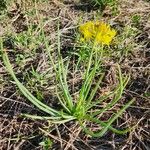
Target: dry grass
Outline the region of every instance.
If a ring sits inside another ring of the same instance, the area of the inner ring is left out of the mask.
[[[63,36],[62,43],[63,41],[62,52],[65,57],[70,49],[73,49],[74,44],[74,34],[78,23],[95,18],[101,19],[110,22],[118,31],[121,35],[123,31],[123,34],[126,38],[122,40],[122,46],[132,50],[119,59],[122,70],[126,73],[131,73],[131,79],[125,91],[121,102],[116,105],[112,110],[116,111],[123,105],[125,101],[131,98],[136,98],[134,105],[127,109],[123,116],[116,121],[115,125],[117,128],[136,125],[130,134],[123,135],[119,135],[109,132],[102,138],[93,138],[84,134],[76,122],[70,122],[66,124],[56,126],[52,125],[47,121],[35,121],[24,118],[20,118],[19,114],[25,112],[36,114],[42,114],[36,108],[26,101],[12,82],[13,82],[6,72],[0,58],[0,141],[1,149],[6,150],[12,149],[17,150],[29,150],[27,149],[40,150],[44,149],[39,144],[46,136],[54,142],[51,149],[56,150],[62,149],[67,150],[71,149],[76,150],[113,150],[146,150],[150,149],[149,117],[150,115],[150,59],[150,3],[143,0],[120,0],[116,10],[113,12],[111,7],[106,7],[101,15],[98,9],[87,8],[87,5],[81,7],[79,3],[72,0],[63,1],[55,0],[51,0],[47,2],[40,3],[40,5],[36,5],[29,0],[24,3],[22,1],[18,0],[16,4],[9,6],[6,14],[0,21],[0,35],[6,38],[4,45],[7,50],[9,51],[10,57],[17,75],[20,79],[34,94],[40,93],[42,94],[36,95],[46,100],[46,103],[50,103],[53,92],[53,85],[47,73],[51,71],[48,65],[47,56],[42,52],[43,44],[37,46],[35,52],[32,53],[33,46],[28,47],[15,45],[13,41],[10,37],[27,31],[30,24],[37,27],[41,19],[46,20],[43,27],[47,37],[54,43],[56,39],[57,23],[57,18],[60,17],[60,25]],[[109,91],[115,83],[113,67],[115,63],[118,59],[112,59],[105,61],[105,67],[109,69],[104,82],[104,86],[98,94],[102,94]],[[32,66],[36,69],[39,74],[45,73],[44,84],[37,82],[37,78],[30,73],[28,79],[26,73],[32,71]],[[17,64],[15,58],[16,54],[21,54],[25,56],[23,65]],[[71,85],[77,85],[81,79],[79,73],[76,77],[72,75],[74,78],[69,80]],[[132,18],[136,15],[140,16],[140,21],[136,24]],[[89,127],[93,130],[98,130],[96,125],[89,123]],[[134,31],[124,31],[126,26],[130,27]],[[36,8],[40,13],[37,16],[37,12],[32,8]],[[51,104],[55,105],[55,99],[53,99]],[[35,35],[39,32],[35,30],[33,34]],[[135,30],[137,34],[133,34]],[[107,117],[108,113],[104,116]]]

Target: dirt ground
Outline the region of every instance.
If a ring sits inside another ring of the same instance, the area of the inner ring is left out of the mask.
[[[120,47],[120,51],[124,48],[129,49],[129,52],[123,53],[122,57],[117,58],[116,56],[105,62],[106,67],[108,67],[108,73],[106,77],[107,88],[113,84],[113,64],[118,61],[124,73],[125,72],[130,73],[131,77],[129,83],[124,92],[122,100],[116,107],[122,106],[125,101],[129,99],[135,98],[136,100],[133,105],[129,107],[119,119],[114,123],[114,127],[119,128],[125,125],[130,126],[136,125],[132,131],[124,135],[118,135],[109,131],[102,138],[92,138],[84,133],[76,122],[71,122],[59,125],[52,125],[47,121],[32,120],[30,119],[20,117],[21,113],[40,114],[44,114],[27,101],[14,84],[14,82],[5,69],[5,68],[0,55],[0,149],[5,150],[44,150],[43,146],[39,144],[46,139],[50,139],[52,142],[50,149],[55,150],[134,150],[150,150],[150,128],[149,124],[150,114],[150,0],[120,0],[116,5],[103,7],[94,6],[87,1],[80,2],[75,0],[50,0],[37,3],[36,7],[30,0],[25,1],[17,0],[9,6],[7,6],[6,12],[0,16],[0,34],[4,39],[4,48],[8,50],[11,61],[18,78],[36,95],[36,91],[36,90],[43,91],[42,95],[37,95],[40,98],[44,98],[47,104],[51,98],[52,93],[52,84],[49,78],[49,76],[42,80],[44,84],[39,83],[32,74],[29,74],[30,82],[26,73],[31,71],[32,67],[36,67],[40,74],[49,70],[46,60],[47,56],[42,52],[43,44],[28,45],[28,48],[22,44],[15,42],[13,36],[26,32],[31,24],[36,28],[38,26],[40,18],[47,21],[44,26],[45,33],[53,42],[56,38],[57,20],[58,16],[60,20],[60,28],[63,34],[62,40],[63,44],[62,49],[62,53],[64,57],[73,49],[75,33],[77,30],[77,26],[82,19],[82,23],[88,20],[99,19],[110,23],[120,34],[124,31],[124,39],[118,39],[122,41]],[[36,10],[32,10],[34,6],[39,12],[38,17],[36,14]],[[25,64],[22,58],[20,62],[21,55],[25,56]],[[34,47],[36,47],[34,53],[30,52]],[[54,99],[53,101],[53,105],[57,105]],[[77,78],[77,84],[81,80]],[[95,128],[97,127],[91,124],[91,127]]]

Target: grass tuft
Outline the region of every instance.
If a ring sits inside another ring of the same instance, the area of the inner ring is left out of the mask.
[[[69,69],[69,65],[70,59],[64,60],[61,55],[60,51],[61,47],[60,39],[61,33],[58,27],[58,39],[57,43],[58,49],[57,65],[54,63],[55,61],[51,53],[51,46],[49,46],[48,41],[45,37],[44,32],[42,36],[45,42],[46,51],[48,54],[56,75],[56,80],[57,84],[56,89],[56,93],[58,101],[62,107],[61,109],[53,108],[45,104],[35,97],[17,78],[13,70],[6,51],[3,47],[3,43],[2,38],[0,42],[1,44],[1,49],[3,61],[9,73],[12,77],[14,79],[15,83],[19,89],[26,98],[28,100],[33,104],[39,109],[49,115],[47,116],[37,116],[30,114],[23,114],[22,116],[28,117],[34,119],[48,120],[53,123],[59,123],[59,124],[67,122],[74,120],[78,121],[81,126],[86,133],[96,137],[99,136],[103,136],[108,129],[119,134],[125,133],[129,131],[130,129],[125,130],[121,131],[116,129],[112,127],[112,124],[125,110],[127,108],[135,101],[133,100],[130,101],[121,108],[118,112],[113,115],[106,121],[104,121],[97,119],[97,115],[101,115],[106,112],[110,109],[121,99],[124,89],[128,82],[129,76],[124,78],[121,72],[119,65],[117,65],[119,77],[119,82],[115,90],[103,97],[96,99],[95,98],[97,91],[99,88],[104,77],[104,72],[99,70],[100,68],[101,62],[98,58],[99,54],[95,45],[94,44],[90,54],[89,61],[85,70],[83,74],[83,80],[81,88],[79,90],[79,94],[76,101],[70,92],[69,86],[67,80]],[[89,121],[98,124],[101,128],[98,133],[94,133],[86,127],[86,122]],[[108,99],[110,95],[114,98],[103,108],[94,112],[92,111],[97,104],[101,105],[100,104]],[[93,88],[93,82],[97,76],[99,78],[95,86]],[[99,56],[103,57],[102,55]]]

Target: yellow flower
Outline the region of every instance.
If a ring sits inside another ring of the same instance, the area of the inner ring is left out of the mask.
[[[98,43],[96,44],[110,45],[110,44],[112,40],[116,34],[116,31],[115,30],[110,28],[110,25],[107,25],[106,23],[98,21],[94,22],[95,21],[90,21],[84,24],[79,27],[79,30],[83,36],[84,39],[87,40],[94,40],[94,42]]]
[[[94,34],[93,35],[94,27],[94,23],[91,21],[88,22],[82,25],[80,25],[79,29],[80,31],[83,35],[85,40],[88,40],[92,38]]]

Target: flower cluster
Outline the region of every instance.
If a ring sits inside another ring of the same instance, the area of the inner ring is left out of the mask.
[[[110,45],[110,44],[112,40],[115,36],[116,35],[116,31],[113,29],[111,29],[110,25],[107,25],[106,23],[98,21],[88,21],[90,22],[86,22],[85,24],[80,25],[79,30],[83,36],[82,40],[86,40],[86,41],[90,40],[94,40],[96,43],[104,45]]]

